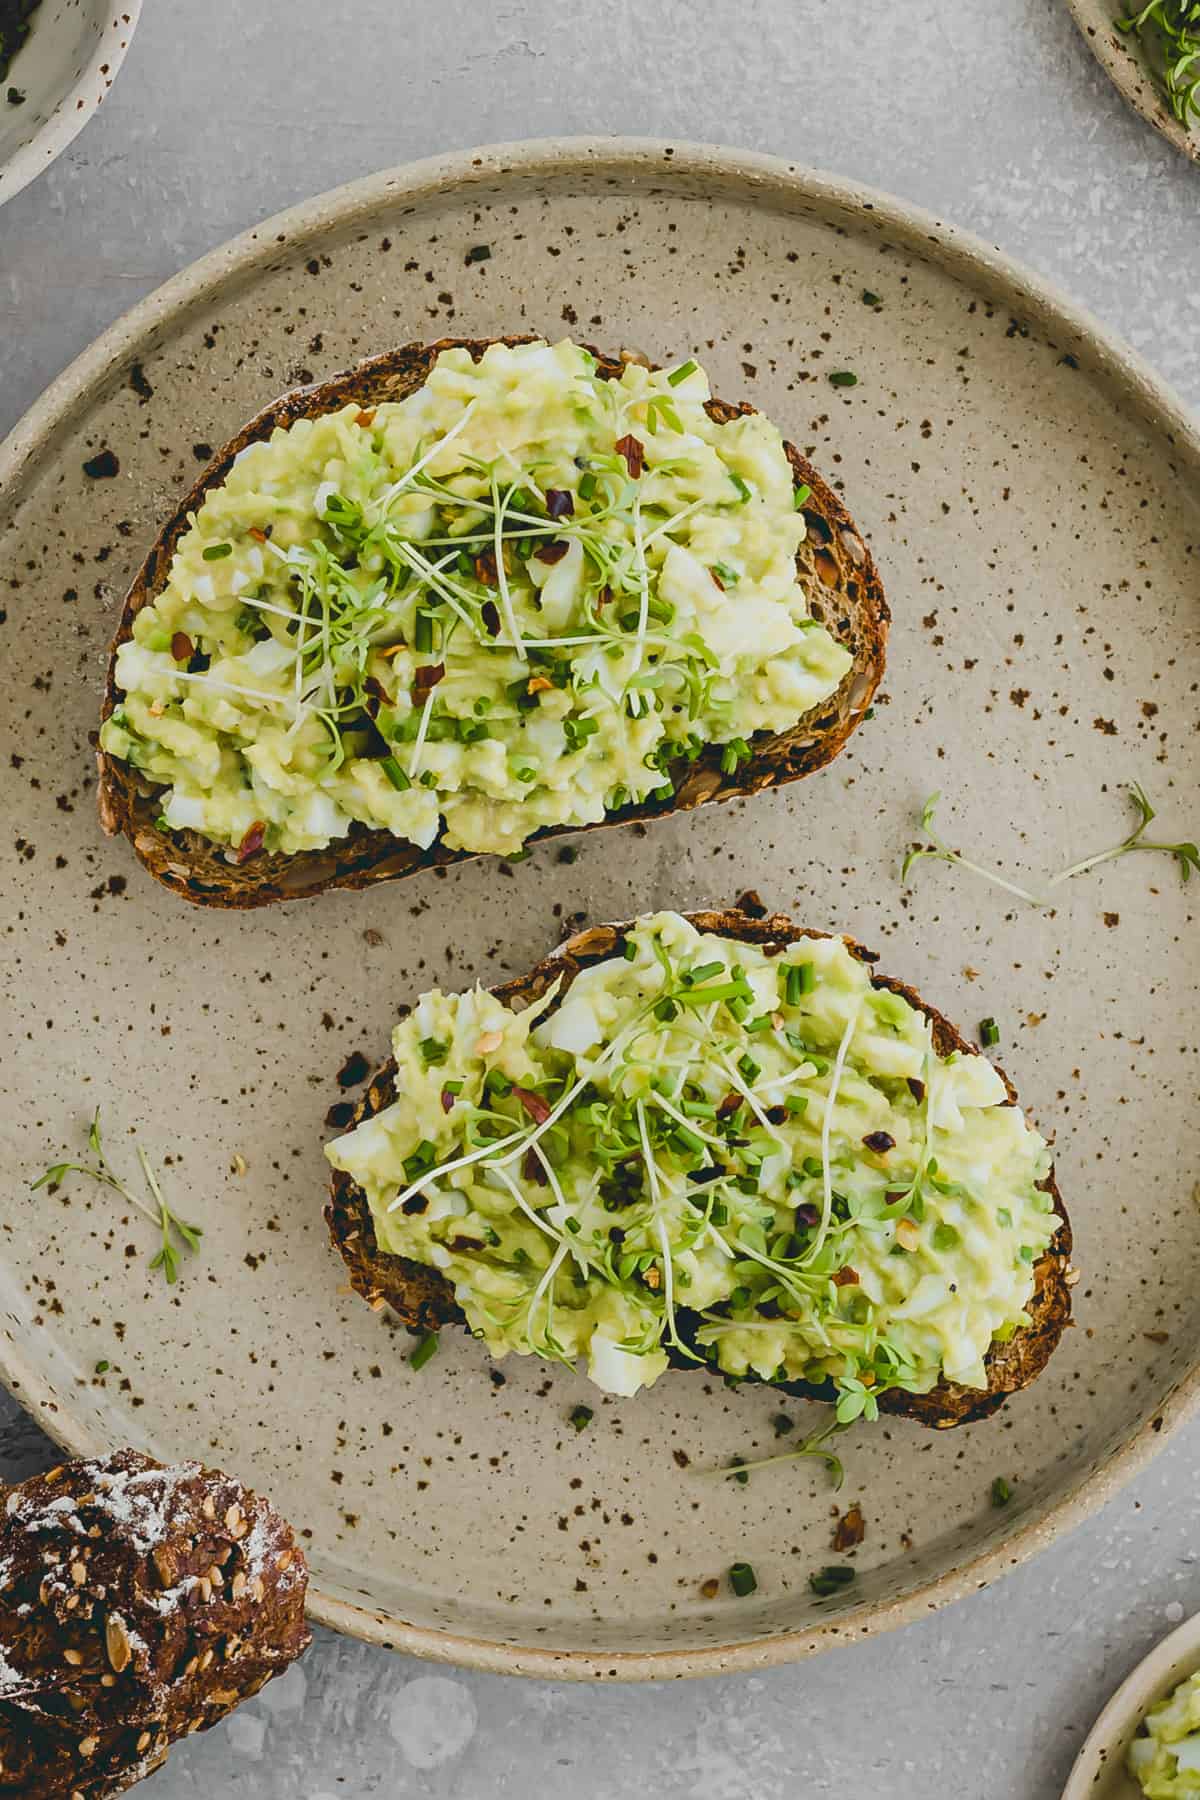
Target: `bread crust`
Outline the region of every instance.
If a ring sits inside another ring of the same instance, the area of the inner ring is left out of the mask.
[[[944,1429],[986,1418],[1040,1374],[1071,1320],[1072,1234],[1053,1168],[1039,1185],[1050,1197],[1062,1224],[1034,1268],[1035,1289],[1027,1308],[1031,1322],[1004,1344],[993,1343],[986,1356],[987,1390],[967,1387],[943,1379],[925,1395],[892,1390],[880,1396],[880,1410],[906,1416],[932,1428]],[[448,1282],[428,1266],[379,1250],[367,1197],[344,1171],[334,1171],[325,1215],[333,1243],[346,1263],[353,1288],[375,1308],[385,1303],[413,1330],[431,1330],[463,1319]],[[631,924],[592,927],[574,936],[526,974],[492,990],[504,1004],[520,1009],[538,999],[561,977],[559,1000],[582,969],[619,954]],[[827,938],[831,934],[796,926],[782,914],[758,917],[737,908],[686,914],[696,930],[779,951],[802,939]],[[900,995],[930,1021],[936,1053],[978,1054],[954,1026],[908,985],[872,971],[872,986]],[[354,1125],[383,1109],[395,1098],[393,1062],[376,1071],[354,1113]],[[771,1385],[802,1397],[831,1400],[833,1384],[791,1383]],[[852,954],[871,966],[876,956],[849,938],[844,940]],[[1017,1104],[1015,1088],[1001,1069],[1009,1104]]]
[[[841,500],[793,445],[785,446],[797,482],[813,490],[804,511],[810,532],[796,559],[814,614],[855,658],[836,693],[783,734],[756,733],[751,758],[730,775],[721,772],[719,747],[709,746],[691,766],[673,769],[681,783],[670,801],[648,800],[611,813],[598,825],[549,827],[536,832],[529,841],[658,817],[749,794],[813,773],[834,759],[866,712],[883,676],[890,614],[875,562]],[[195,904],[243,909],[316,895],[330,888],[358,888],[473,859],[473,852],[447,848],[440,835],[426,851],[385,831],[359,826],[326,849],[287,854],[260,852],[239,865],[226,848],[191,830],[163,831],[156,826],[162,785],[149,785],[137,770],[98,749],[98,809],[104,831],[127,836],[140,862],[157,881]],[[376,356],[325,382],[289,392],[263,409],[214,458],[156,539],[126,597],[107,667],[101,718],[108,718],[119,698],[115,677],[116,651],[129,638],[137,613],[156,598],[165,584],[177,544],[208,491],[223,482],[240,451],[280,427],[354,403],[365,407],[402,398],[423,385],[437,357],[445,348],[462,347],[478,360],[493,341],[513,345],[534,340],[527,336],[498,339],[443,339],[430,345],[412,343]],[[711,417],[725,422],[756,409],[715,400],[707,405]],[[626,361],[594,351],[602,377],[617,379]]]

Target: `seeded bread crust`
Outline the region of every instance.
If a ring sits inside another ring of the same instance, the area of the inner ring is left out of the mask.
[[[1040,1185],[1063,1222],[1034,1268],[1035,1290],[1027,1309],[1032,1322],[1003,1344],[994,1343],[986,1356],[988,1384],[986,1391],[942,1381],[924,1395],[892,1390],[879,1397],[880,1410],[909,1417],[941,1430],[987,1417],[1041,1373],[1071,1319],[1071,1288],[1077,1278],[1071,1268],[1072,1235],[1053,1169]],[[463,1319],[448,1282],[430,1267],[379,1250],[367,1197],[346,1173],[335,1170],[325,1214],[333,1243],[346,1263],[353,1288],[377,1310],[386,1304],[413,1330],[431,1330]],[[556,979],[563,981],[555,1006],[583,968],[620,954],[630,925],[595,926],[572,937],[530,972],[492,990],[501,1001],[519,1011],[542,996]],[[697,930],[780,952],[795,941],[830,935],[797,926],[781,914],[758,918],[745,910],[727,909],[686,915]],[[938,1055],[977,1053],[948,1020],[905,984],[872,972],[872,986],[898,994],[930,1021]],[[395,1099],[395,1065],[391,1061],[376,1073],[355,1112],[355,1124],[387,1107]],[[804,1398],[832,1399],[832,1384],[773,1384]],[[869,966],[876,957],[848,938],[849,951]],[[1000,1071],[1011,1105],[1018,1096],[1004,1071]]]
[[[710,800],[727,800],[809,775],[832,761],[867,711],[884,671],[890,613],[874,561],[843,503],[793,446],[785,446],[797,482],[813,489],[805,510],[809,534],[796,559],[812,612],[855,657],[836,693],[782,734],[756,733],[750,758],[732,775],[721,773],[719,747],[710,747],[691,765],[673,770],[680,784],[670,801],[651,800],[608,814],[603,827],[687,811]],[[473,853],[448,849],[439,837],[427,851],[382,830],[355,825],[347,837],[323,850],[286,854],[260,852],[239,865],[225,848],[192,831],[161,832],[155,825],[162,786],[150,785],[137,770],[99,750],[98,808],[105,833],[126,835],[140,861],[157,881],[196,904],[242,909],[315,895],[330,888],[359,888],[471,859]],[[101,717],[107,719],[118,699],[115,672],[116,650],[129,638],[136,614],[162,592],[178,542],[208,491],[223,482],[240,451],[280,427],[354,403],[366,407],[403,398],[423,386],[440,351],[463,346],[477,361],[492,342],[520,344],[529,337],[508,337],[498,340],[444,339],[429,346],[415,343],[384,353],[329,381],[291,392],[263,409],[217,455],[155,541],[127,596],[109,658]],[[756,409],[715,400],[707,405],[711,417],[724,422]],[[604,379],[618,378],[626,360],[595,353]],[[601,827],[543,828],[530,841]]]
[[[303,1618],[308,1569],[290,1529],[267,1502],[229,1478],[192,1462],[169,1468],[127,1449],[99,1462],[69,1462],[0,1494],[0,1792],[32,1800],[100,1800],[123,1792],[162,1765],[172,1742],[212,1725],[294,1661],[311,1641]]]

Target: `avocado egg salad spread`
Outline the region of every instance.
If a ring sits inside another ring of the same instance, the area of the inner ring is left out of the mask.
[[[985,1388],[988,1346],[1026,1324],[1035,1264],[1060,1222],[1041,1188],[1050,1154],[982,1055],[935,1053],[928,1019],[898,994],[873,988],[868,970],[840,939],[806,938],[772,956],[752,945],[705,933],[669,911],[636,922],[618,953],[581,971],[559,1000],[558,985],[519,1014],[481,988],[460,995],[426,994],[394,1031],[395,1102],[326,1147],[329,1159],[366,1193],[379,1247],[442,1272],[472,1330],[497,1357],[513,1351],[586,1364],[598,1386],[626,1396],[655,1381],[670,1363],[707,1362],[730,1377],[835,1383],[840,1420],[875,1416],[879,1394],[893,1387],[924,1393],[942,1378]]]
[[[164,592],[139,612],[114,664],[118,702],[101,729],[101,747],[163,788],[160,827],[196,830],[242,860],[262,849],[290,853],[325,847],[357,826],[384,829],[425,849],[441,831],[448,848],[514,855],[539,827],[593,825],[624,805],[674,793],[670,774],[718,743],[727,774],[749,757],[752,733],[782,731],[835,692],[853,659],[809,613],[795,565],[808,490],[796,487],[779,431],[759,414],[716,424],[705,411],[709,382],[694,361],[657,374],[631,363],[618,380],[603,380],[590,353],[568,341],[489,347],[477,363],[464,347],[442,351],[422,388],[402,400],[303,419],[246,448],[180,537]]]
[[[1127,1768],[1149,1800],[1200,1800],[1200,1672],[1181,1682],[1169,1697],[1150,1710],[1144,1722],[1144,1731],[1132,1740],[1127,1756]]]

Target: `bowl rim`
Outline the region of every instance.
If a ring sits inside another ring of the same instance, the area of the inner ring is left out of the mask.
[[[0,444],[0,494],[20,495],[22,471],[71,424],[97,390],[116,380],[147,339],[224,288],[328,229],[347,229],[385,205],[414,209],[425,201],[502,180],[601,176],[620,185],[677,184],[683,177],[735,185],[760,204],[795,210],[798,202],[867,217],[886,234],[981,285],[991,283],[1020,301],[1022,310],[1085,349],[1096,373],[1121,385],[1130,403],[1170,439],[1177,460],[1200,473],[1200,423],[1152,366],[1090,312],[1022,262],[910,202],[848,180],[759,152],[674,139],[574,136],[501,143],[442,154],[356,179],[284,210],[210,251],[133,306],[61,372]],[[1146,1466],[1162,1443],[1200,1408],[1199,1363],[1173,1384],[1156,1407],[1089,1472],[1080,1474],[1039,1514],[896,1599],[843,1611],[815,1624],[729,1644],[646,1652],[519,1646],[412,1623],[312,1587],[307,1606],[312,1619],[355,1638],[435,1662],[546,1679],[603,1680],[676,1679],[773,1668],[914,1621],[999,1578],[1087,1518]],[[48,1377],[25,1360],[19,1347],[0,1334],[0,1379],[50,1436],[73,1455],[95,1455],[110,1449],[61,1403]]]
[[[1115,1759],[1121,1763],[1141,1721],[1150,1708],[1169,1695],[1178,1684],[1200,1668],[1200,1613],[1186,1619],[1160,1640],[1132,1668],[1104,1705],[1079,1751],[1063,1791],[1062,1800],[1091,1800],[1098,1782],[1112,1770]],[[1136,1782],[1129,1778],[1130,1793],[1137,1787]]]
[[[114,16],[111,7],[86,63],[70,88],[57,100],[51,113],[30,139],[0,164],[0,206],[17,195],[72,144],[101,106],[126,57],[140,18],[143,0],[120,0],[120,12]],[[100,73],[103,65],[108,64],[108,75]]]

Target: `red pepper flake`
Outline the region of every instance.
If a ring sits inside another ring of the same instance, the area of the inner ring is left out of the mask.
[[[862,1544],[865,1534],[865,1521],[860,1505],[855,1501],[836,1522],[831,1543],[833,1551],[844,1553]]]
[[[832,1280],[835,1286],[860,1285],[860,1278],[857,1272],[849,1266],[845,1266],[833,1273]]]
[[[817,1206],[812,1203],[802,1203],[796,1207],[795,1212],[796,1221],[800,1225],[807,1228],[813,1228],[819,1223],[821,1215]]]
[[[421,697],[426,695],[442,681],[445,675],[445,664],[440,663],[420,665],[414,671],[412,690],[414,697]]]
[[[910,1077],[906,1079],[908,1087],[913,1097],[919,1104],[923,1102],[925,1097],[925,1083],[919,1079]]]
[[[242,864],[263,848],[267,823],[258,820],[251,825],[238,846],[235,854],[237,863]]]
[[[537,560],[545,564],[554,565],[563,559],[567,554],[570,546],[566,540],[552,540],[541,545],[534,553]]]
[[[715,569],[710,568],[709,571],[710,576],[715,585],[722,593],[726,592],[726,585]]]
[[[268,531],[256,527],[252,527],[247,530],[250,538],[259,543],[264,543],[268,541]]]
[[[368,696],[366,707],[369,716],[373,719],[377,717],[381,705],[390,704],[390,697],[380,681],[374,675],[366,678],[363,684],[364,691]]]
[[[440,1099],[442,1109],[445,1114],[449,1114],[452,1110],[455,1104],[456,1096],[448,1089],[444,1088],[441,1092]]]
[[[569,490],[559,490],[548,488],[545,494],[546,513],[553,521],[574,515],[574,497]]]
[[[549,1178],[545,1168],[535,1150],[531,1148],[526,1152],[522,1162],[522,1174],[525,1180],[532,1182],[541,1187],[548,1186]]]
[[[539,1124],[544,1123],[549,1117],[552,1109],[549,1102],[542,1096],[514,1084],[511,1091],[529,1117]]]
[[[598,612],[600,611],[612,601],[613,597],[612,591],[609,585],[605,584],[599,591],[596,597],[595,607]]]
[[[553,689],[553,682],[545,676],[540,674],[530,678],[527,684],[527,693],[531,695],[544,691],[549,691]]]
[[[781,1105],[767,1109],[765,1116],[770,1124],[778,1126],[785,1123],[788,1116],[786,1107]]]
[[[356,423],[363,428],[369,428],[374,422],[376,415],[376,408],[367,408],[359,411],[356,415]]]
[[[492,550],[485,550],[475,557],[474,562],[475,577],[481,584],[491,587],[498,587],[498,573],[495,555]]]
[[[186,633],[181,631],[173,634],[170,645],[172,657],[178,662],[188,662],[194,653],[194,646],[192,641]]]
[[[895,1147],[896,1140],[887,1131],[877,1130],[865,1135],[862,1140],[864,1146],[870,1150],[879,1154],[884,1154]]]
[[[724,1119],[736,1112],[742,1103],[742,1095],[731,1089],[717,1106],[717,1119]]]
[[[615,443],[614,449],[625,461],[631,478],[636,480],[643,474],[645,453],[643,443],[631,434],[628,434]]]
[[[485,628],[491,637],[499,636],[501,622],[497,606],[492,600],[486,600],[481,607],[481,618]]]

